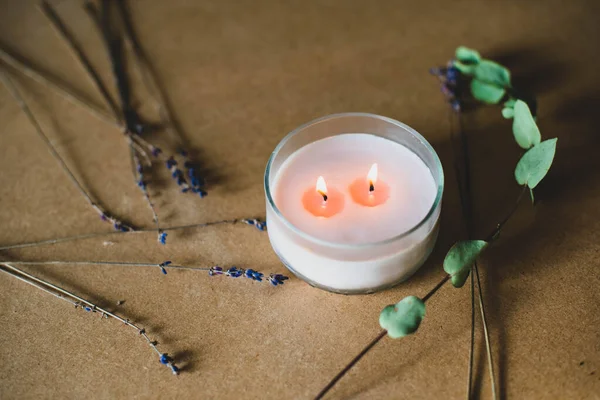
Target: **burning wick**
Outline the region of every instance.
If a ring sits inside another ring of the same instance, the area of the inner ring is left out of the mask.
[[[326,202],[328,198],[327,193],[327,189],[325,181],[323,177],[319,176],[317,180],[316,187],[316,191],[323,197],[323,201]]]
[[[374,184],[375,184],[377,180],[378,170],[377,163],[374,163],[370,169],[367,178],[369,182],[369,191],[370,193],[374,192],[375,189]]]

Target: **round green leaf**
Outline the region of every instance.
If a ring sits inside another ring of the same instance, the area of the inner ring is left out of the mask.
[[[514,105],[514,109],[513,132],[515,139],[519,146],[525,149],[528,149],[535,145],[539,144],[541,140],[541,134],[527,104],[521,100],[517,100]]]
[[[516,99],[511,97],[504,103],[504,107],[507,108],[514,108],[515,102],[516,104]]]
[[[470,84],[471,92],[474,98],[488,104],[497,104],[501,100],[505,93],[505,89],[496,85],[487,83],[477,79],[473,79]]]
[[[530,189],[534,189],[538,185],[548,172],[552,164],[555,154],[557,141],[557,137],[552,139],[549,139],[537,144],[526,152],[519,161],[515,170],[515,177],[517,182],[521,185],[527,185]]]
[[[476,78],[487,83],[496,85],[504,88],[510,86],[510,72],[506,68],[499,64],[489,60],[483,60],[475,67],[474,74],[475,78]]]
[[[502,114],[505,119],[510,119],[514,117],[514,109],[509,107],[506,107],[502,109]]]
[[[457,288],[461,288],[465,283],[468,277],[471,270],[471,268],[469,267],[451,276],[451,282],[453,286]]]
[[[467,63],[476,64],[481,61],[481,57],[478,51],[462,46],[461,46],[456,49],[455,55],[456,59],[463,63]]]
[[[469,274],[470,268],[477,258],[488,244],[486,241],[480,240],[469,240],[458,242],[450,249],[445,258],[443,266],[446,273],[452,276],[452,284],[456,287],[462,287],[464,284]]]
[[[455,60],[452,65],[457,69],[463,74],[468,76],[473,75],[475,69],[475,65],[468,65]]]
[[[419,298],[415,296],[408,296],[395,305],[388,305],[381,311],[379,319],[380,326],[387,331],[388,335],[392,338],[398,338],[406,336],[416,332],[425,314],[426,307],[424,302]]]

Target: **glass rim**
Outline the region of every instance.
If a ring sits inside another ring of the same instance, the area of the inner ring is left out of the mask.
[[[326,115],[308,122],[296,128],[290,132],[283,138],[272,152],[267,164],[264,176],[264,187],[267,200],[277,216],[281,219],[286,226],[294,232],[307,240],[323,246],[340,249],[356,249],[380,246],[384,245],[397,241],[410,235],[424,225],[432,216],[440,204],[442,198],[444,186],[444,177],[443,168],[439,157],[429,142],[420,134],[416,130],[401,122],[387,117],[371,113],[353,112]],[[411,228],[392,237],[379,241],[351,244],[327,241],[313,236],[305,232],[289,221],[278,208],[272,196],[269,181],[269,177],[273,161],[276,156],[284,145],[294,136],[309,127],[318,123],[332,119],[343,118],[346,117],[364,117],[382,120],[404,129],[417,138],[434,157],[434,164],[435,172],[430,170],[435,177],[434,172],[437,176],[439,180],[436,196],[432,205],[426,215],[415,225]]]

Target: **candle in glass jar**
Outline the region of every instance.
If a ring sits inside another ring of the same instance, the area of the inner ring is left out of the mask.
[[[435,241],[439,214],[440,186],[426,162],[405,144],[371,133],[352,133],[347,127],[346,132],[312,140],[296,149],[278,163],[276,173],[267,170],[267,197],[271,197],[274,207],[267,207],[268,232],[273,247],[284,263],[295,273],[312,284],[329,290],[347,293],[366,292],[389,286],[409,277],[422,263],[429,254]],[[407,127],[399,126],[413,137],[423,139]],[[366,118],[384,118],[365,114],[349,114]],[[435,154],[428,144],[415,142],[422,145]]]

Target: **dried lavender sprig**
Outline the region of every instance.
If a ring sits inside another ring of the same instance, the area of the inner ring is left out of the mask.
[[[97,118],[122,130],[123,125],[118,122],[103,110],[89,101],[85,99],[69,88],[63,83],[33,67],[29,62],[20,60],[10,54],[4,49],[0,47],[0,59],[27,77],[54,91],[65,99],[73,104],[81,106]]]
[[[20,93],[17,88],[4,70],[0,68],[0,78],[2,82],[22,110],[26,115],[34,127],[36,132],[48,148],[52,156],[56,159],[75,186],[88,202],[96,211],[100,216],[102,220],[110,222],[116,230],[123,231],[132,231],[133,228],[123,223],[119,220],[109,214],[96,202],[92,198],[79,182],[67,165],[63,159],[58,153],[38,122],[33,113]]]
[[[126,126],[126,133],[131,135],[140,143],[148,143],[139,135],[143,129],[143,125],[137,113],[131,105],[131,96],[129,82],[124,64],[124,58],[122,44],[122,38],[113,32],[113,28],[110,23],[110,1],[102,1],[102,11],[100,12],[93,3],[87,1],[84,6],[86,11],[90,16],[102,36],[110,58],[113,75],[118,91],[121,103],[121,110]],[[181,188],[182,192],[186,192],[191,189],[193,193],[198,193],[202,197],[206,196],[206,192],[193,186],[190,186],[182,171],[176,167],[177,164],[172,157],[165,162],[176,182]],[[159,155],[161,150],[152,145],[148,145],[149,149],[153,155]],[[166,235],[159,235],[159,242],[164,243]]]
[[[162,232],[161,233],[159,217],[152,201],[147,187],[147,183],[144,178],[144,169],[136,152],[136,149],[132,140],[130,138],[130,151],[132,166],[134,180],[142,192],[147,203],[153,215],[153,220],[156,225],[157,236],[158,242],[164,245],[166,244],[166,233]]]
[[[166,275],[166,269],[173,269],[203,271],[207,271],[210,276],[222,275],[234,278],[243,277],[259,282],[267,282],[275,286],[282,285],[289,279],[286,275],[272,273],[264,280],[264,274],[253,269],[246,269],[233,266],[225,270],[221,266],[203,267],[178,265],[174,264],[170,261],[165,261],[161,263],[147,263],[103,261],[67,261],[63,260],[41,261],[14,261],[0,261],[0,265],[8,263],[15,265],[86,265],[109,266],[146,267],[158,267]]]
[[[47,1],[43,0],[41,9],[59,34],[60,38],[64,40],[76,59],[83,68],[94,85],[99,91],[107,104],[108,104],[114,115],[116,120],[120,122],[126,117],[124,108],[123,115],[111,97],[107,88],[101,80],[97,71],[93,68],[92,64],[56,12]],[[128,138],[133,167],[133,177],[136,184],[141,190],[148,205],[153,215],[153,220],[157,227],[157,233],[159,242],[165,244],[166,234],[161,234],[158,216],[147,189],[147,184],[143,179],[142,165],[139,161],[138,154],[142,156],[148,166],[151,166],[151,161],[144,149],[131,139],[131,136],[137,136],[137,133],[131,131],[130,127],[126,123],[125,132]]]
[[[149,61],[136,37],[131,19],[125,2],[116,2],[117,8],[120,14],[124,29],[124,43],[134,55],[134,64],[154,103],[166,131],[175,139],[178,144],[178,148],[183,149],[184,137],[179,127],[175,122],[172,115],[167,98]],[[184,165],[186,172],[184,176],[188,181],[189,189],[181,188],[185,191],[189,190],[202,198],[207,195],[204,185],[204,179],[198,175],[199,167],[192,162],[187,157],[187,152],[180,150],[181,155],[186,158]],[[176,172],[175,177],[178,181],[181,174]],[[89,4],[90,0],[86,0]]]
[[[155,228],[142,228],[127,232],[117,231],[94,233],[77,235],[65,237],[18,244],[9,245],[0,247],[0,251],[5,250],[15,249],[62,243],[77,240],[87,239],[125,233],[134,234],[138,234],[150,232],[156,232]],[[229,219],[227,220],[223,220],[201,223],[168,227],[162,227],[160,231],[168,231],[197,228],[202,228],[216,225],[229,224],[237,224],[243,221],[239,219]]]
[[[100,312],[103,317],[107,317],[113,318],[136,330],[146,341],[159,357],[159,361],[169,367],[174,375],[178,375],[180,369],[175,366],[172,358],[166,353],[161,353],[157,347],[157,342],[150,339],[147,335],[145,329],[139,327],[127,319],[123,318],[116,314],[102,308],[58,286],[43,280],[25,272],[7,263],[1,263],[6,268],[0,268],[0,270],[18,279],[46,292],[71,303],[76,307],[81,307],[85,310],[91,312]]]

